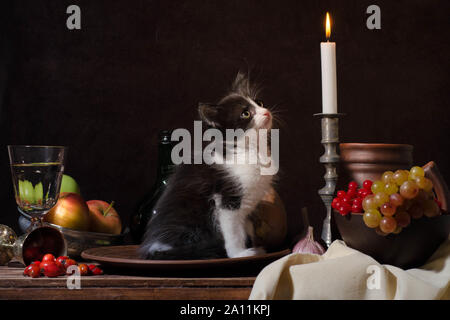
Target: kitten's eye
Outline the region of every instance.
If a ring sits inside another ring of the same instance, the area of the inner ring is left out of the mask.
[[[262,101],[260,100],[255,100],[255,102],[259,105],[257,106],[263,107],[264,106]]]
[[[250,117],[250,113],[247,109],[245,112],[244,110],[241,114],[241,118],[246,119],[248,119]]]

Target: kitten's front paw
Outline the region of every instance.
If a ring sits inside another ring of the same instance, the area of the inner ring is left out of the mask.
[[[249,248],[239,252],[234,256],[233,257],[233,258],[242,257],[247,257],[252,256],[261,255],[266,253],[264,249],[261,247],[255,247],[253,248]]]

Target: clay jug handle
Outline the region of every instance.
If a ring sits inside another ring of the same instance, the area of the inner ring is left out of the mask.
[[[433,183],[435,193],[442,206],[442,210],[448,213],[449,211],[450,199],[450,195],[448,187],[441,174],[440,173],[436,164],[434,161],[430,161],[430,162],[423,166],[425,172],[425,176],[430,179]]]

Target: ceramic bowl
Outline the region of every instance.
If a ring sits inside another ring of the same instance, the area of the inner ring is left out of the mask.
[[[432,180],[436,197],[442,203],[443,215],[432,218],[423,217],[417,220],[412,220],[410,225],[402,230],[398,235],[392,234],[385,236],[380,235],[374,230],[367,227],[362,218],[362,213],[350,214],[344,217],[334,211],[334,220],[341,236],[347,245],[353,248],[371,256],[382,264],[390,264],[402,268],[411,268],[423,265],[443,242],[449,237],[450,229],[450,216],[449,212],[450,194],[447,185],[434,162],[430,161],[423,167],[427,178]],[[398,144],[342,143],[339,148],[341,157],[339,179],[339,189],[346,189],[346,184],[353,180],[361,186],[364,180],[369,179],[373,181],[379,179],[382,173],[388,170],[393,171],[400,169],[410,169],[413,164],[412,145]]]
[[[402,230],[399,234],[390,234],[386,236],[379,235],[374,229],[370,229],[365,225],[361,214],[350,214],[346,216],[342,216],[338,213],[334,211],[334,218],[342,238],[348,246],[369,255],[382,264],[388,264],[396,266],[403,269],[415,268],[423,265],[446,239],[448,239],[450,231],[450,215],[446,214],[432,218],[423,217],[417,220],[412,220],[410,225]]]

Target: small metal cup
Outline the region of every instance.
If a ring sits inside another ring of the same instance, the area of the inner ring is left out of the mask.
[[[67,253],[67,246],[66,241],[62,233],[58,229],[47,226],[38,227],[30,232],[18,237],[14,231],[8,226],[0,224],[0,265],[5,265],[14,258],[16,259],[25,265],[27,265],[34,261],[42,259],[43,255],[50,253],[56,257],[66,255]]]

